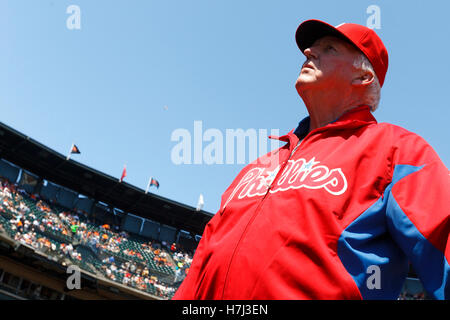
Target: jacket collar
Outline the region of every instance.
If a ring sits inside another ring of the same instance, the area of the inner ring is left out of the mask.
[[[370,111],[370,106],[363,105],[351,109],[346,112],[335,120],[328,124],[320,128],[315,129],[311,132],[317,132],[327,130],[332,128],[339,129],[344,129],[355,128],[372,123],[378,123]],[[300,140],[304,138],[308,135],[309,131],[310,123],[310,115],[300,121],[296,129],[292,129],[289,133],[282,136],[276,136],[270,135],[269,138],[287,142],[294,142],[294,140]]]
[[[349,110],[339,117],[325,126],[318,128],[312,131],[321,131],[326,130],[332,128],[341,128],[343,129],[360,127],[361,126],[372,122],[377,124],[376,120],[370,111],[370,107],[364,105],[353,108]],[[307,116],[299,122],[299,124],[296,129],[290,132],[296,135],[300,139],[302,139],[308,134],[310,126],[310,116]]]

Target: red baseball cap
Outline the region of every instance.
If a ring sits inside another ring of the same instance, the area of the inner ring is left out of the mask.
[[[297,44],[302,52],[313,44],[316,40],[325,36],[334,36],[350,42],[360,50],[368,59],[371,63],[377,76],[381,86],[383,86],[388,67],[388,52],[379,36],[371,29],[361,25],[350,23],[344,23],[334,27],[329,24],[319,20],[312,19],[302,22],[299,26],[295,35]]]

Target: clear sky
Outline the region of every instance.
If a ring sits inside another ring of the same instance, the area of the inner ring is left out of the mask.
[[[366,11],[371,4],[380,7],[380,29],[376,29],[388,49],[390,62],[379,108],[374,114],[378,121],[397,124],[424,137],[434,148],[448,168],[450,163],[449,132],[450,49],[449,34],[450,2],[441,0],[419,1],[372,1],[234,0],[70,0],[0,0],[0,121],[65,155],[74,141],[82,154],[71,156],[74,160],[118,178],[127,164],[127,183],[145,189],[150,175],[160,182],[160,189],[152,187],[151,192],[195,207],[200,193],[204,194],[205,210],[214,213],[219,209],[221,195],[245,164],[175,164],[170,155],[177,142],[170,140],[174,130],[185,129],[194,136],[194,121],[201,121],[203,130],[215,129],[225,135],[227,129],[279,130],[281,134],[288,133],[307,114],[303,103],[295,91],[294,84],[304,59],[293,38],[300,21],[315,18],[337,25],[343,22],[366,24],[371,14]],[[74,11],[66,12],[69,5],[77,5],[80,10],[80,28],[68,29],[67,20],[74,26]]]

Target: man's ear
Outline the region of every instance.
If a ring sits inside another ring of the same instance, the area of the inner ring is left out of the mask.
[[[365,70],[357,76],[352,80],[352,85],[355,86],[368,86],[372,84],[374,82],[375,78],[374,73],[370,70]]]

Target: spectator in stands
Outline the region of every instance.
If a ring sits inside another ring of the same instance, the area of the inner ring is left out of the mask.
[[[114,262],[112,262],[111,265],[110,269],[111,267],[111,271],[115,272],[116,270],[117,272],[117,268]]]
[[[16,225],[17,227],[18,232],[23,233],[24,231],[23,224],[21,220],[19,219]]]
[[[127,274],[123,277],[123,281],[122,279],[124,285],[128,285],[130,280],[128,274]]]
[[[76,234],[79,227],[77,224],[72,224],[71,226],[71,230],[73,234]]]
[[[28,214],[30,212],[30,208],[27,206],[26,206],[24,202],[20,201],[19,207],[19,211],[23,214]]]
[[[134,263],[130,263],[130,269],[129,269],[131,273],[134,273],[136,270],[136,265]]]

